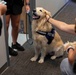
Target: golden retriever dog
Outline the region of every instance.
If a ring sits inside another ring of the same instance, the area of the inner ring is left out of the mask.
[[[57,32],[49,22],[47,21],[46,16],[47,15],[51,16],[51,13],[43,8],[41,7],[37,7],[37,8],[33,10],[33,14],[32,29],[32,33],[33,43],[35,51],[35,53],[34,57],[31,58],[31,61],[36,61],[38,59],[39,55],[40,54],[41,54],[40,58],[38,62],[41,63],[45,62],[44,61],[45,56],[49,53],[54,52],[54,54],[51,58],[52,60],[56,59],[56,57],[62,56],[64,53],[64,49],[63,42],[61,38]]]

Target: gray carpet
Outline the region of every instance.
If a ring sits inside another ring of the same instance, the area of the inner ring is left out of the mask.
[[[55,19],[62,21],[63,21],[70,24],[71,22],[71,24],[74,23],[75,23],[76,13],[76,3],[70,1],[59,13],[55,16]],[[56,28],[59,33],[61,36],[64,42],[68,41],[72,41],[76,40],[76,36],[62,31]]]
[[[51,60],[50,59],[48,55],[45,59],[45,62],[42,64],[38,64],[38,62],[31,62],[30,59],[34,54],[34,50],[32,44],[31,46],[28,42],[23,45],[25,47],[25,51],[23,52],[19,52],[19,55],[16,57],[11,57],[10,62],[11,60],[10,65],[11,66],[7,69],[3,75],[61,75],[60,68],[59,68],[61,60],[65,57],[59,58],[53,61]],[[63,9],[54,17],[55,19],[63,21],[67,23],[74,23],[74,21],[76,14],[76,4],[72,2],[70,2],[66,5],[67,6],[63,8],[65,9]],[[64,42],[68,41],[72,41],[76,40],[75,36],[71,34],[69,34],[65,32],[61,31],[56,28]]]

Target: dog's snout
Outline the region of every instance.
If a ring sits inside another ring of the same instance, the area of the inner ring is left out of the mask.
[[[36,12],[36,9],[33,9],[33,12]]]

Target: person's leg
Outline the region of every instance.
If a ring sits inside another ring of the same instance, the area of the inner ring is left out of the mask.
[[[19,24],[20,19],[20,15],[12,15],[11,17],[12,29],[12,38],[13,44],[17,44],[16,43],[18,36]]]
[[[6,24],[7,32],[8,34],[8,30],[10,19],[11,18],[10,15],[6,15]]]
[[[76,75],[73,73],[73,69],[72,64],[71,66],[68,60],[68,58],[64,58],[66,59],[63,59],[60,65],[60,68],[62,75]]]
[[[6,15],[6,22],[7,34],[9,36],[8,32],[9,24],[11,16],[10,15]],[[12,48],[8,46],[9,50],[9,54],[13,56],[19,55],[18,54],[18,53],[12,49]],[[8,38],[8,37],[7,36],[7,38]]]
[[[21,15],[11,15],[11,19],[12,27],[12,47],[20,51],[24,51],[24,48],[18,43],[17,42],[18,34],[19,28],[20,16]]]

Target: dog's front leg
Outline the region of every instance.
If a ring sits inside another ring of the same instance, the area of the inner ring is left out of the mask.
[[[34,57],[33,57],[29,60],[33,61],[36,61],[37,60],[40,53],[40,51],[36,49],[35,48],[35,53]]]
[[[41,56],[39,61],[37,62],[40,63],[44,63],[44,59],[46,55],[46,50],[44,48],[42,52],[41,51]]]

